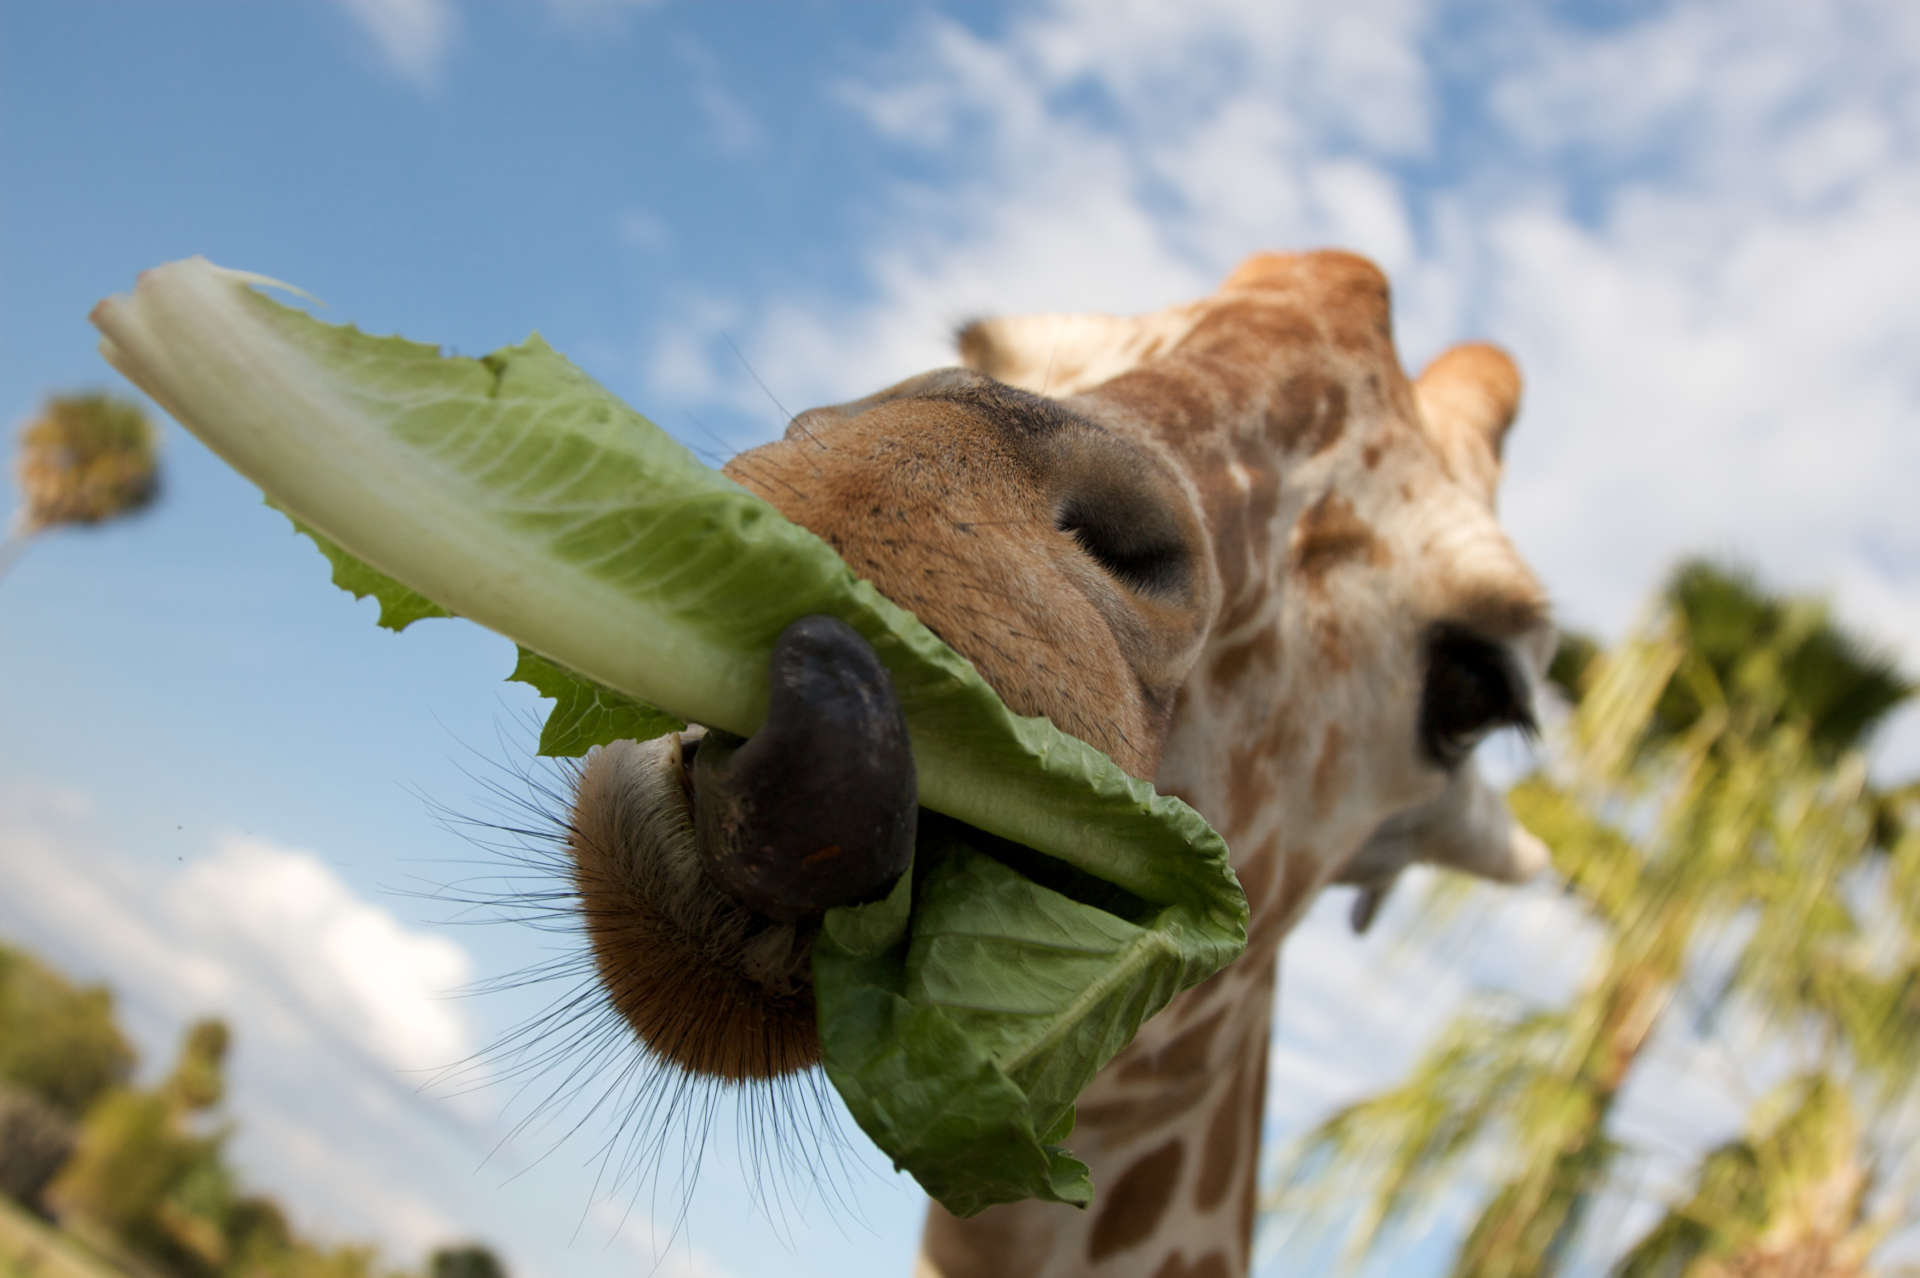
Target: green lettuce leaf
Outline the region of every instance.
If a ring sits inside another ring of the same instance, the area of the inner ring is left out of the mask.
[[[522,647],[510,680],[525,683],[556,703],[539,736],[538,753],[552,757],[580,757],[594,746],[617,740],[646,740],[687,727],[686,723],[656,708],[581,677]]]
[[[1222,967],[1244,948],[1247,908],[1219,837],[1194,810],[1124,773],[1100,752],[1042,720],[1012,714],[966,660],[850,570],[824,542],[709,467],[535,338],[479,359],[443,356],[435,347],[323,324],[256,291],[263,279],[192,259],[144,272],[134,292],[103,301],[93,313],[105,357],[311,532],[344,588],[380,599],[382,624],[398,629],[423,616],[461,615],[516,640],[523,652],[514,674],[557,702],[540,748],[564,754],[694,721],[750,736],[766,712],[768,652],[781,629],[803,614],[833,614],[860,631],[888,668],[910,727],[923,806],[1111,885],[1139,908],[1123,920],[1086,892],[1055,893],[960,843],[922,861],[910,916],[882,926],[866,915],[864,944],[861,925],[830,913],[815,967],[828,1072],[864,1129],[956,1212],[1022,1196],[1086,1202],[1085,1171],[1055,1147],[1071,1126],[1071,1097],[1165,999]],[[1038,963],[1039,934],[1071,938]]]
[[[296,518],[289,516],[296,530],[310,539],[330,563],[332,583],[358,598],[373,597],[380,608],[376,624],[398,633],[416,621],[432,618],[453,616],[446,609],[348,554],[337,545]]]
[[[830,914],[813,953],[824,1068],[865,1131],[947,1209],[963,1217],[998,1203],[1034,1197],[1086,1206],[1093,1192],[1087,1168],[1060,1146],[1074,1125],[1073,1101],[1094,1075],[1181,988],[1189,973],[1183,943],[1197,923],[1184,906],[1166,907],[1139,924],[1040,885],[970,845],[965,836],[944,832],[921,841],[911,915],[895,899]]]

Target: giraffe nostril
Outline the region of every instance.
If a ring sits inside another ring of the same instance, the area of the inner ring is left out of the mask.
[[[777,640],[770,663],[771,688],[767,721],[748,741],[709,731],[691,759],[695,830],[707,868],[724,891],[760,915],[790,921],[884,895],[910,863],[917,826],[917,781],[905,721],[883,666],[861,635],[835,619],[815,615],[792,623]]]

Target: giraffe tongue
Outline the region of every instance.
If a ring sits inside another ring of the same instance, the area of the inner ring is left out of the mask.
[[[770,919],[791,920],[883,896],[908,866],[916,836],[917,785],[906,723],[885,670],[863,637],[838,619],[812,615],[791,623],[775,643],[770,663],[770,698],[766,721],[750,741],[711,731],[701,740],[693,761],[694,824],[702,855],[718,885],[747,907]]]

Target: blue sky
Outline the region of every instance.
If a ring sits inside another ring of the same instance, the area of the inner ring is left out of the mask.
[[[1333,243],[1371,253],[1394,277],[1401,352],[1410,365],[1467,336],[1508,343],[1530,378],[1503,496],[1505,519],[1572,622],[1616,633],[1677,554],[1737,554],[1785,586],[1833,591],[1845,616],[1920,667],[1920,432],[1920,76],[1920,16],[1901,3],[1495,5],[1061,0],[1033,7],[422,0],[143,5],[68,0],[6,7],[0,39],[0,413],[16,424],[50,391],[116,383],[95,353],[85,311],[148,265],[196,253],[303,285],[342,319],[476,353],[539,332],[695,448],[717,455],[773,434],[785,410],[865,392],[941,361],[953,322],[989,311],[1150,308],[1201,294],[1247,251]],[[408,887],[458,877],[474,849],[437,825],[429,806],[482,807],[473,771],[528,751],[533,697],[500,682],[512,662],[505,642],[446,622],[391,636],[327,584],[320,558],[189,436],[169,429],[162,505],[123,527],[44,537],[0,585],[0,930],[119,986],[143,1035],[158,1043],[194,1012],[223,1009],[239,1023],[240,1157],[323,1229],[412,1249],[452,1231],[489,1237],[528,1275],[631,1272],[678,1201],[594,1193],[596,1136],[581,1137],[503,1186],[546,1146],[521,1137],[492,1158],[504,1095],[417,1091],[419,1080],[540,1006],[529,993],[447,1000],[445,990],[539,960],[548,937],[449,925]],[[1288,949],[1272,1128],[1295,1129],[1323,1104],[1390,1076],[1444,1000],[1407,1000],[1400,960],[1343,938],[1334,901]],[[878,1166],[852,1173],[865,1224],[808,1201],[777,1223],[745,1204],[724,1123],[667,1273],[905,1273],[918,1221],[915,1195]],[[1480,948],[1536,969],[1566,927],[1546,893],[1510,893]],[[1887,734],[1882,769],[1920,768],[1920,729],[1911,715]]]

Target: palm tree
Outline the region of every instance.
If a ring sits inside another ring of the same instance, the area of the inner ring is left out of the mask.
[[[1493,1185],[1451,1267],[1462,1278],[1539,1278],[1564,1271],[1600,1198],[1629,1192],[1622,1171],[1632,1162],[1609,1121],[1657,1031],[1680,1010],[1710,1035],[1729,1008],[1764,1012],[1785,1042],[1813,1055],[1789,1119],[1759,1119],[1745,1142],[1716,1152],[1697,1170],[1695,1189],[1619,1266],[1634,1277],[1848,1273],[1843,1256],[1866,1257],[1885,1230],[1868,1199],[1869,1170],[1911,1172],[1914,1156],[1862,1133],[1851,1102],[1869,1104],[1877,1119],[1910,1118],[1920,1091],[1910,1068],[1920,1036],[1920,839],[1912,819],[1915,787],[1876,793],[1860,752],[1873,731],[1914,689],[1837,627],[1817,602],[1769,598],[1742,575],[1691,563],[1673,578],[1650,625],[1609,653],[1584,640],[1564,646],[1553,676],[1579,698],[1570,726],[1574,763],[1565,777],[1531,776],[1510,795],[1516,814],[1553,848],[1556,868],[1602,938],[1585,984],[1565,1007],[1539,1008],[1487,997],[1474,1002],[1400,1085],[1336,1113],[1305,1140],[1280,1203],[1332,1178],[1360,1189],[1366,1205],[1349,1230],[1352,1256],[1375,1248],[1473,1159],[1491,1160]],[[1814,1147],[1835,1149],[1825,1181],[1774,1153]],[[1752,1230],[1702,1222],[1730,1203],[1760,1225]],[[1777,1257],[1815,1257],[1829,1268],[1785,1269]],[[1735,941],[1732,962],[1707,961]]]
[[[32,537],[53,526],[94,525],[143,509],[158,495],[157,432],[142,407],[131,401],[96,393],[53,397],[21,431],[14,470],[24,498],[7,532],[0,539],[0,574],[5,571]]]

